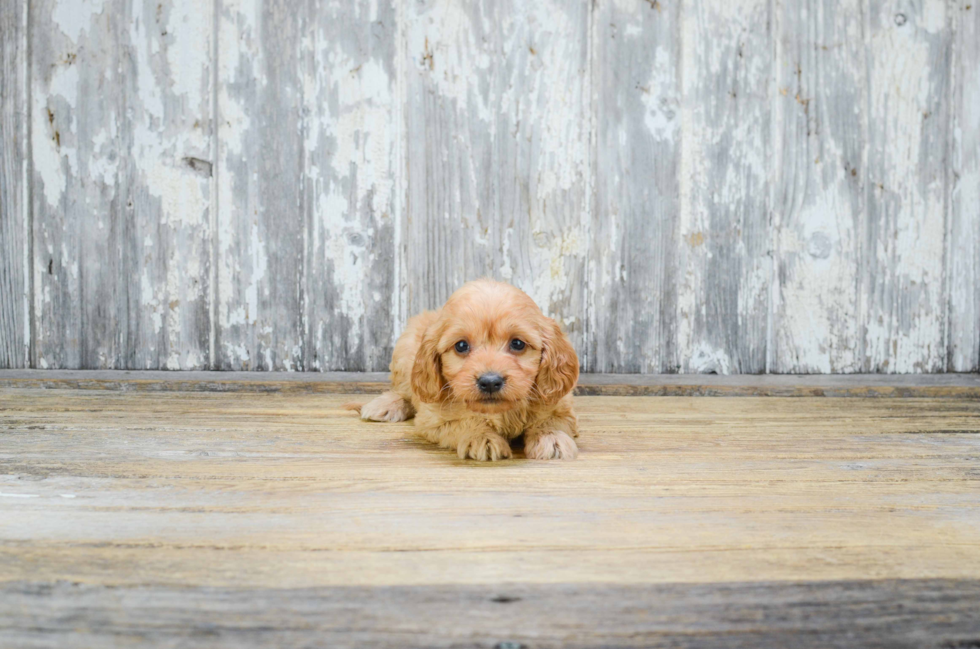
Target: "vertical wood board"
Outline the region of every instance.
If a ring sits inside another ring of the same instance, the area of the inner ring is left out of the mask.
[[[945,0],[870,0],[868,4],[868,150],[867,219],[862,237],[860,324],[865,338],[862,372],[942,372],[946,366],[944,269],[947,173],[949,144],[951,35]]]
[[[590,168],[589,149],[589,3],[562,1],[535,3],[415,2],[407,6],[405,19],[406,57],[405,141],[407,165],[406,207],[402,245],[403,281],[399,289],[407,292],[405,316],[440,306],[463,282],[488,275],[515,284],[534,298],[546,313],[560,320],[580,349],[585,341],[585,261],[587,254]]]
[[[208,366],[208,293],[210,164],[210,9],[192,0],[158,2],[39,0],[31,4],[32,73],[32,152],[33,172],[35,325],[38,367],[99,368],[198,369]]]
[[[217,364],[220,369],[303,370],[365,370],[386,368],[393,338],[391,306],[393,296],[397,74],[395,68],[396,22],[392,3],[325,4],[310,2],[298,5],[260,0],[229,0],[220,4],[219,37],[220,188],[217,251]]]
[[[0,0],[0,368],[20,368],[30,365],[29,278],[29,214],[27,208],[27,170],[28,152],[26,59],[27,55],[27,0]]]
[[[672,365],[684,373],[763,373],[766,369],[769,293],[771,272],[769,212],[770,86],[771,39],[768,0],[746,0],[735,2],[698,2],[681,5],[681,87],[678,177],[680,207],[675,247],[677,310],[668,316],[675,321],[677,341]]]
[[[793,2],[777,2],[775,18],[774,71],[773,230],[775,238],[775,270],[772,296],[773,328],[770,370],[779,373],[859,372],[863,366],[863,334],[859,309],[861,277],[863,228],[867,218],[867,76],[866,9],[862,0],[839,2],[811,0],[802,7]]]
[[[361,1],[336,4],[312,3],[316,10],[304,37],[304,89],[304,176],[307,198],[305,294],[307,316],[304,367],[309,370],[387,370],[395,336],[393,311],[395,255],[396,188],[399,89],[397,64],[397,30],[394,0],[377,2]]]
[[[946,273],[948,285],[949,340],[947,354],[949,372],[975,372],[980,370],[980,4],[972,0],[960,0],[949,5],[957,28],[953,54],[952,129],[952,153],[947,181],[951,188],[950,224],[947,243],[948,255]]]
[[[589,371],[654,373],[678,371],[677,359],[684,353],[677,348],[677,242],[679,229],[680,191],[677,174],[680,157],[682,91],[679,64],[681,43],[679,2],[647,2],[607,1],[599,4],[596,19],[594,53],[595,124],[596,128],[595,201],[589,269],[592,302],[590,309]]]
[[[777,148],[775,155],[774,227],[777,239],[777,269],[773,303],[774,333],[771,370],[778,372],[933,372],[945,369],[944,310],[945,173],[948,123],[947,106],[950,36],[943,2],[933,1],[914,6],[900,1],[844,3],[812,2],[802,12],[796,4],[785,4],[777,15]]]
[[[217,280],[216,284],[215,367],[222,370],[304,370],[305,306],[303,290],[306,261],[306,224],[312,200],[305,178],[304,128],[305,124],[304,50],[312,46],[312,34],[308,34],[310,4],[255,0],[218,0],[218,204],[215,260]]]

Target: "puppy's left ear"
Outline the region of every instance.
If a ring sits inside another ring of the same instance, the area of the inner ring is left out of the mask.
[[[556,403],[573,389],[579,376],[579,362],[575,351],[567,337],[555,321],[548,319],[543,338],[543,345],[542,356],[536,380],[536,388],[542,402],[549,404]]]

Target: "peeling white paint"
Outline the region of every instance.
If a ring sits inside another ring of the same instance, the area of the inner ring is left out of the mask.
[[[418,74],[428,75],[440,96],[455,102],[459,114],[488,123],[492,120],[492,108],[472,82],[475,75],[490,68],[493,63],[492,53],[487,42],[478,40],[477,33],[488,34],[494,30],[487,16],[480,13],[480,7],[474,6],[467,12],[464,4],[455,0],[443,0],[424,7],[415,19],[409,21],[406,35],[408,51],[413,66]]]
[[[677,96],[676,66],[670,53],[665,47],[657,47],[650,71],[645,85],[639,88],[642,102],[646,109],[644,120],[647,128],[655,141],[672,141],[676,138],[679,125],[677,117],[679,102]]]
[[[251,229],[251,236],[249,250],[251,257],[251,275],[245,291],[246,322],[254,324],[259,320],[260,315],[258,290],[266,274],[268,266],[268,258],[264,240],[259,235],[258,224],[253,222]]]
[[[455,0],[389,5],[377,0],[292,7],[304,14],[294,52],[276,42],[277,7],[254,0],[221,0],[214,25],[212,4],[183,0],[131,5],[132,20],[118,29],[102,0],[56,0],[35,27],[52,32],[50,51],[34,51],[31,97],[35,210],[35,324],[50,323],[55,312],[77,320],[85,306],[71,301],[71,282],[111,295],[139,294],[140,365],[189,370],[205,363],[197,320],[214,290],[218,350],[236,367],[335,367],[340,353],[369,355],[377,303],[393,300],[396,323],[409,305],[485,272],[516,283],[589,345],[611,345],[595,368],[611,370],[638,354],[643,369],[732,372],[745,368],[744,340],[769,337],[770,366],[780,371],[928,371],[975,368],[980,350],[980,216],[976,23],[960,8],[938,2],[867,7],[856,0],[804,8],[747,0],[724,4],[615,1],[590,6],[550,1],[511,5]],[[97,276],[109,261],[79,254],[79,232],[116,237],[108,207],[131,197],[137,264],[124,290]],[[301,142],[302,156],[281,180],[305,187],[301,205],[279,204],[259,191],[256,138],[274,128]],[[276,219],[304,220],[302,256],[291,269],[270,242]],[[39,326],[38,366],[47,368],[79,357],[57,327]],[[285,331],[272,296],[302,295],[302,336]],[[281,92],[283,101],[301,100],[301,115],[289,124],[270,123],[259,105]],[[96,340],[85,356],[107,366],[120,362],[112,342]],[[638,233],[651,233],[650,259],[628,259]],[[626,88],[614,97],[597,92],[614,67]],[[397,268],[394,298],[379,290],[379,269]],[[273,88],[272,70],[300,80],[300,88]],[[947,133],[953,133],[953,171],[940,169]],[[769,309],[771,334],[761,334],[755,314]],[[116,93],[126,90],[126,115],[117,115]],[[957,77],[944,78],[950,50]],[[225,174],[215,188],[206,165]],[[379,246],[394,229],[394,251]],[[655,161],[646,160],[638,141],[652,148]],[[592,187],[603,189],[592,216]],[[608,127],[600,145],[589,136]],[[215,118],[220,142],[210,140]],[[771,216],[771,227],[751,229]]]
[[[103,14],[104,8],[104,0],[75,0],[71,1],[62,1],[54,3],[51,16],[53,22],[70,41],[77,42],[88,27],[92,19]]]

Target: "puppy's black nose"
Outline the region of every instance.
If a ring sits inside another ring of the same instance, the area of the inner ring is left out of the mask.
[[[477,380],[477,384],[480,391],[485,394],[493,394],[498,392],[503,388],[505,381],[503,377],[496,373],[489,372],[480,376]]]

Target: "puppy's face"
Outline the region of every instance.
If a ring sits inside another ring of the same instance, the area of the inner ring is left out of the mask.
[[[527,295],[510,285],[484,280],[468,284],[453,294],[441,311],[438,320],[424,333],[413,370],[413,387],[422,400],[432,402],[462,403],[470,410],[487,414],[504,412],[520,405],[535,402],[554,403],[573,388],[578,375],[578,359],[568,340],[554,321],[546,317]]]

